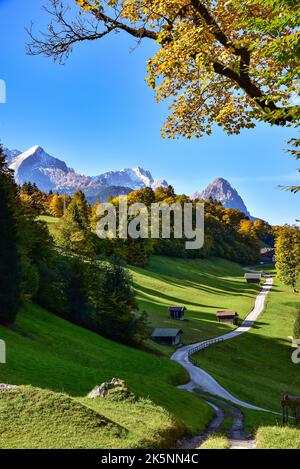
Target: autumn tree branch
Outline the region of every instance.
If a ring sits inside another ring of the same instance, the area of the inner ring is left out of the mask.
[[[116,29],[122,30],[126,32],[132,36],[139,39],[146,38],[157,40],[159,35],[154,31],[147,29],[144,27],[139,28],[135,28],[131,27],[120,21],[116,18],[112,18],[97,9],[93,9],[92,12],[96,18],[100,21],[104,22],[105,24],[109,24]]]
[[[140,27],[134,27],[120,20],[121,12],[115,11],[115,17],[108,16],[101,8],[94,7],[91,11],[93,18],[90,22],[77,14],[73,20],[67,20],[70,7],[64,5],[64,0],[51,0],[50,7],[44,7],[51,19],[46,33],[41,33],[38,37],[34,35],[31,26],[28,30],[31,41],[27,46],[27,52],[31,55],[44,55],[60,62],[64,62],[71,52],[73,45],[79,42],[101,39],[112,32],[124,31],[133,37],[139,40],[146,38],[153,40],[159,40],[159,33],[146,27],[147,21]],[[226,78],[243,90],[266,115],[266,120],[272,123],[284,125],[294,119],[293,111],[295,107],[280,108],[264,94],[260,88],[250,76],[249,71],[251,56],[250,51],[245,47],[235,43],[224,32],[203,2],[199,0],[192,0],[190,5],[195,11],[194,24],[205,24],[218,43],[224,47],[230,53],[237,57],[239,61],[238,72],[219,61],[213,60],[212,66],[215,73]],[[186,10],[186,5],[171,19],[164,18],[168,32],[163,41],[162,46],[175,40],[172,36],[172,28],[176,21]],[[197,58],[196,52],[191,57]]]

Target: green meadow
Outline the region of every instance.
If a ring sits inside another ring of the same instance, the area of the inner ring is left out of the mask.
[[[55,447],[78,448],[172,447],[177,439],[186,434],[201,434],[213,416],[213,411],[201,398],[177,389],[176,385],[186,382],[188,378],[185,371],[177,364],[168,360],[173,348],[159,346],[148,340],[143,350],[116,343],[63,320],[33,304],[28,304],[18,315],[16,324],[11,328],[0,327],[0,338],[7,342],[7,364],[0,367],[0,382],[20,385],[17,389],[0,394],[0,423],[3,430],[0,436],[0,448],[51,448]],[[140,308],[148,312],[152,327],[179,327],[183,329],[183,342],[188,343],[219,335],[232,329],[231,325],[217,323],[215,314],[218,309],[230,309],[238,311],[240,319],[244,318],[252,308],[259,286],[246,284],[243,277],[244,272],[239,265],[221,259],[203,260],[188,260],[153,257],[148,268],[130,267]],[[275,279],[274,288],[268,299],[265,310],[252,331],[231,341],[213,346],[194,356],[200,366],[217,378],[221,384],[240,398],[275,411],[280,411],[280,397],[283,392],[300,393],[300,380],[298,370],[291,362],[290,338],[296,309],[299,298]],[[276,443],[285,447],[300,447],[299,430],[293,428],[285,429],[280,426],[280,416],[245,410],[245,429],[257,433],[258,446],[264,448]],[[136,397],[135,401],[101,399],[91,400],[85,396],[94,386],[114,377],[124,379]],[[167,306],[179,304],[187,306],[186,321],[175,321],[168,318]],[[221,433],[208,441],[205,447],[227,447],[226,440]]]
[[[247,284],[244,279],[244,271],[238,264],[218,258],[208,260],[204,259],[190,260],[169,258],[158,256],[153,256],[148,267],[144,268],[130,267],[140,308],[148,313],[152,327],[180,327],[183,331],[183,343],[187,344],[218,336],[234,328],[235,326],[217,322],[215,313],[219,310],[233,310],[238,312],[240,320],[246,317],[253,307],[255,297],[259,291],[259,286],[254,284]],[[181,321],[169,319],[169,314],[167,308],[172,305],[186,305],[185,321]],[[172,351],[164,347],[154,346],[167,354]]]

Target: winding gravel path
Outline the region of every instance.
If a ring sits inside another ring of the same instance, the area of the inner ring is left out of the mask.
[[[269,410],[258,407],[239,399],[234,396],[217,382],[213,377],[204,370],[192,364],[189,357],[194,353],[211,345],[214,343],[235,338],[240,335],[249,331],[257,319],[264,309],[265,300],[273,285],[273,278],[267,278],[260,292],[256,298],[255,305],[253,309],[240,326],[236,329],[215,339],[203,341],[180,348],[172,355],[171,359],[183,366],[188,372],[191,380],[186,384],[179,386],[179,388],[192,392],[196,388],[200,388],[204,391],[220,397],[237,405],[250,409],[269,412]]]

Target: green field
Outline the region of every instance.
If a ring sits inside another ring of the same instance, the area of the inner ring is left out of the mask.
[[[267,300],[266,307],[253,329],[248,333],[234,339],[221,344],[217,344],[199,353],[194,355],[198,365],[216,377],[223,386],[235,395],[248,402],[276,411],[281,411],[280,398],[283,393],[300,394],[300,380],[299,365],[292,364],[291,357],[292,350],[290,337],[293,332],[293,324],[296,313],[296,308],[300,300],[299,296],[292,293],[290,288],[286,287],[275,278],[273,288]]]
[[[259,287],[244,284],[242,269],[237,265],[220,259],[193,261],[154,257],[149,267],[145,269],[131,268],[141,308],[149,313],[153,326],[174,326],[179,324],[184,331],[184,342],[189,343],[210,337],[217,336],[229,330],[233,326],[217,324],[215,320],[215,310],[220,309],[232,309],[239,312],[240,318],[244,318],[253,306],[253,301]],[[300,376],[298,368],[291,361],[291,342],[289,337],[292,333],[296,310],[300,297],[292,293],[290,289],[274,278],[274,286],[267,300],[264,312],[251,332],[221,344],[217,344],[195,355],[198,365],[210,373],[227,389],[239,398],[257,405],[281,413],[280,399],[284,392],[300,395]],[[259,447],[269,447],[267,441],[272,440],[274,428],[281,432],[275,441],[279,442],[286,429],[281,427],[281,416],[242,409],[245,414],[245,427],[248,432],[254,432],[260,427]],[[168,319],[167,308],[169,304],[184,304],[188,309],[186,316],[188,321],[179,322]],[[285,446],[277,446],[289,448],[289,441],[296,441],[300,449],[300,431],[292,428]],[[275,277],[275,270],[265,268]],[[269,430],[270,438],[266,438]],[[291,447],[296,447],[294,442]]]
[[[10,329],[0,326],[0,338],[6,340],[7,350],[7,363],[0,366],[0,382],[21,385],[29,385],[69,395],[84,404],[98,406],[97,412],[117,424],[130,429],[125,442],[120,440],[118,447],[144,446],[145,437],[149,446],[164,445],[185,432],[201,433],[212,416],[212,409],[200,399],[183,391],[175,389],[175,385],[187,380],[182,368],[165,357],[152,354],[118,344],[67,322],[49,313],[34,305],[28,305],[19,315],[15,326]],[[110,402],[103,399],[93,404],[90,399],[81,400],[94,386],[114,377],[123,378],[132,392],[142,399],[150,399],[146,406],[142,401],[135,404]],[[1,427],[5,424],[6,418],[5,408],[9,405],[12,415],[19,413],[20,404],[18,395],[13,407],[8,393],[1,393],[0,398],[0,411]],[[17,447],[22,444],[21,432],[19,437],[8,429],[0,434],[0,447]],[[36,405],[28,399],[24,401],[22,426],[26,429],[30,423],[30,409]],[[46,436],[41,434],[40,426],[36,424],[36,433],[29,432],[31,440],[26,443],[35,447],[38,438],[46,440]],[[40,408],[40,418],[48,428],[46,409]],[[98,447],[107,447],[107,439],[98,439]],[[67,412],[65,426],[67,431],[70,418]],[[50,435],[49,446],[55,444]],[[49,423],[49,427],[56,426],[55,421]],[[81,442],[88,447],[88,439]],[[76,447],[79,442],[71,440]],[[53,403],[57,398],[52,394]],[[13,421],[11,416],[9,420],[11,426]],[[110,445],[115,444],[115,438]],[[95,444],[91,438],[91,445]],[[50,404],[50,408],[56,405]]]
[[[10,328],[0,327],[0,338],[5,340],[7,345],[7,364],[0,366],[0,382],[21,385],[15,391],[0,393],[0,448],[36,447],[93,448],[171,447],[177,438],[188,432],[195,434],[202,433],[214,412],[201,398],[175,388],[188,379],[181,367],[162,354],[152,353],[118,344],[67,322],[30,303],[20,313],[14,326]],[[229,325],[216,322],[215,312],[220,309],[232,309],[237,311],[242,319],[252,308],[259,286],[245,284],[242,268],[235,264],[221,259],[203,260],[188,260],[153,257],[148,268],[130,268],[141,309],[148,312],[153,327],[166,326],[181,327],[184,332],[184,342],[188,343],[219,335],[233,328]],[[284,392],[300,394],[300,379],[297,366],[292,364],[290,358],[291,350],[289,336],[292,332],[295,310],[300,298],[276,280],[265,311],[252,331],[231,341],[214,346],[195,356],[201,366],[213,375],[229,390],[238,397],[255,404],[279,411],[280,396]],[[273,444],[279,447],[300,447],[300,430],[280,428],[280,416],[245,410],[245,424],[247,432],[258,428],[257,438],[259,447],[267,447]],[[84,397],[94,386],[114,377],[124,379],[133,393],[137,396],[137,401],[112,401],[104,399],[91,400]],[[167,305],[178,304],[187,306],[186,321],[175,321],[168,319]],[[226,439],[219,435],[207,442],[207,447],[225,447]],[[156,346],[149,339],[147,345],[168,355],[173,351],[171,347]],[[65,435],[62,440],[58,434]]]
[[[221,435],[215,434],[217,435],[212,435],[201,445],[201,449],[206,449],[210,450],[219,449],[229,449],[229,443],[227,438],[225,435]]]
[[[238,312],[241,320],[253,309],[254,299],[259,290],[259,286],[252,284],[246,284],[244,278],[244,272],[239,265],[222,259],[206,259],[192,260],[176,259],[157,256],[153,256],[148,267],[144,268],[131,267],[130,270],[133,276],[135,289],[141,310],[147,311],[152,327],[180,327],[183,331],[183,343],[191,343],[220,335],[231,330],[234,326],[216,322],[216,311],[221,310],[233,310]],[[187,309],[185,316],[187,321],[170,320],[167,307],[171,305],[184,305]],[[170,349],[156,346],[165,352],[170,353]]]

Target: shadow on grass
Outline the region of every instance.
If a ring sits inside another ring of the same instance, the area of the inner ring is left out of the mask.
[[[200,307],[218,308],[222,308],[222,306],[218,305],[208,305],[204,303],[194,302],[193,302],[189,300],[187,301],[173,295],[168,295],[153,289],[139,285],[135,284],[134,286],[136,291],[140,294],[146,297],[150,296],[158,298],[158,294],[160,300],[163,300],[163,299],[168,300],[169,304],[168,305],[174,305],[174,303],[181,305],[183,301],[185,303],[184,306],[188,305]],[[167,305],[166,304],[161,301],[160,302],[156,301],[156,303],[166,307],[167,309]]]

